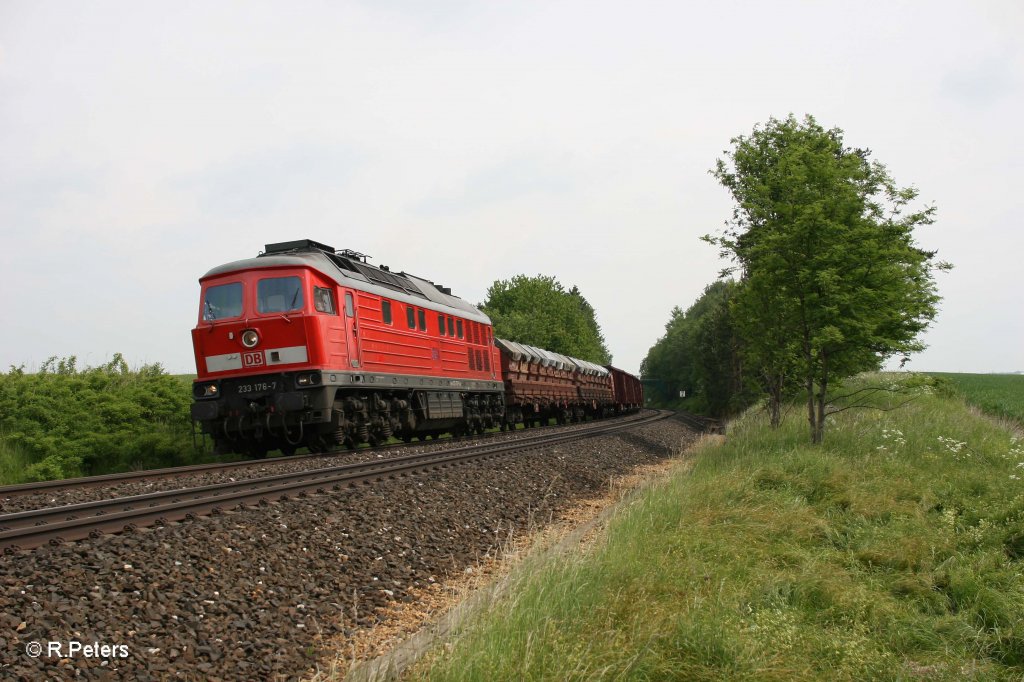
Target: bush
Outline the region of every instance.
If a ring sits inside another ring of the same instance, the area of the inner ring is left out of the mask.
[[[35,374],[25,373],[22,367],[13,367],[0,378],[0,456],[18,460],[21,471],[12,471],[10,464],[2,468],[6,483],[71,477],[184,464],[194,460],[189,412],[190,394],[187,382],[170,375],[157,362],[132,371],[118,352],[108,364],[79,370],[75,356],[48,359]]]

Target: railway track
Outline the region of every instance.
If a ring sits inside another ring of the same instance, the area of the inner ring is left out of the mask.
[[[218,472],[283,463],[291,463],[371,451],[379,453],[410,447],[410,443],[395,443],[374,448],[363,448],[267,458],[193,465],[65,479],[0,486],[0,499],[11,499],[31,495],[56,492],[64,490],[98,487],[158,480],[208,472]],[[505,435],[507,432],[493,431],[472,437],[473,441],[487,440]],[[420,445],[451,441],[447,437],[420,441],[412,445]],[[524,429],[515,432],[521,435],[529,431]]]
[[[604,435],[650,423],[671,416],[668,411],[613,424],[599,423],[582,429],[494,443],[485,443],[437,452],[421,453],[372,462],[352,464],[235,481],[193,488],[160,492],[0,515],[0,548],[7,554],[51,543],[55,544],[118,532],[131,532],[145,526],[160,525],[233,510],[295,496],[336,491],[387,478],[394,478],[461,464],[521,454],[567,441]]]
[[[693,414],[686,412],[676,411],[672,417],[698,432],[706,433],[725,434],[725,426],[722,421],[708,417]]]

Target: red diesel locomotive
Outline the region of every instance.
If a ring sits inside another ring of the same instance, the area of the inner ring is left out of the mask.
[[[302,445],[318,452],[339,445],[377,444],[394,435],[406,439],[478,432],[493,426],[509,427],[555,418],[562,422],[635,409],[643,404],[638,379],[623,372],[524,345],[494,339],[489,317],[445,288],[421,277],[369,265],[364,255],[307,240],[270,244],[260,256],[219,266],[202,276],[199,319],[192,335],[198,377],[193,386],[192,417],[222,452],[235,451],[259,457],[276,448],[289,455]]]

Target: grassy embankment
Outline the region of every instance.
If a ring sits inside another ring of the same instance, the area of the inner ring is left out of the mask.
[[[763,414],[749,412],[732,426],[726,443],[700,451],[691,470],[683,470],[618,512],[605,536],[584,554],[541,562],[524,570],[510,596],[497,604],[416,670],[413,678],[452,679],[1019,679],[1024,675],[1024,443],[988,419],[972,414],[958,398],[929,384],[932,379],[874,375],[854,384],[900,382],[918,397],[894,411],[852,409],[832,416],[823,448],[809,446],[806,420],[797,406],[779,430],[771,431]]]

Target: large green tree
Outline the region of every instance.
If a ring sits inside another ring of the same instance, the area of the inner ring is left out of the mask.
[[[782,389],[788,381],[797,381],[805,392],[812,443],[822,442],[829,403],[828,390],[833,381],[878,366],[886,357],[909,354],[924,347],[918,337],[934,317],[938,299],[932,273],[950,267],[914,243],[913,229],[933,222],[935,207],[909,208],[918,195],[914,188],[899,188],[882,164],[871,160],[869,150],[846,147],[840,128],[825,129],[809,116],[800,121],[791,115],[784,120],[771,119],[747,136],[736,137],[712,173],[731,193],[735,201],[734,215],[721,235],[706,238],[720,246],[724,255],[734,260],[741,276],[733,307],[742,324],[741,334],[759,371]]]
[[[496,336],[531,345],[600,364],[610,364],[612,356],[608,350],[593,308],[574,285],[569,291],[553,277],[541,275],[534,277],[519,275],[507,280],[495,281],[488,290],[486,301],[480,306],[492,319]]]

